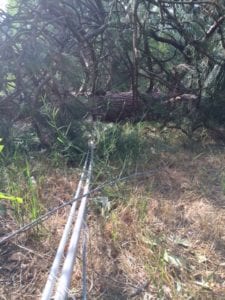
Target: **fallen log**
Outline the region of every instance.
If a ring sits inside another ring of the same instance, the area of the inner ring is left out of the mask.
[[[144,104],[140,98],[134,103],[133,99],[133,95],[131,91],[127,92],[116,92],[118,93],[108,92],[103,95],[94,95],[90,97],[92,102],[92,108],[91,113],[95,121],[97,119],[102,121],[111,122],[118,122],[128,120],[132,120],[136,116],[140,114],[144,111]]]
[[[135,101],[134,103],[133,94],[130,90],[129,92],[108,92],[103,95],[94,95],[90,97],[91,105],[91,113],[94,120],[98,120],[108,122],[134,121],[148,120],[146,121],[157,120],[161,120],[162,121],[175,111],[177,112],[180,108],[180,114],[187,114],[192,112],[196,109],[198,98],[196,95],[190,94],[179,94],[172,97],[157,93],[145,94],[141,94],[140,93],[136,103]]]

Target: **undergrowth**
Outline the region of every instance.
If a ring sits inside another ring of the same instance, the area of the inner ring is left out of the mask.
[[[114,253],[110,259],[117,267],[116,276],[121,277],[121,271],[128,281],[135,282],[148,283],[148,288],[138,295],[136,299],[223,299],[225,295],[225,286],[221,284],[224,277],[223,268],[217,266],[223,261],[221,254],[221,238],[224,239],[225,212],[221,205],[219,200],[212,201],[211,195],[221,197],[224,193],[224,180],[223,163],[218,161],[223,157],[223,151],[214,146],[214,142],[204,136],[204,141],[199,139],[201,132],[191,139],[186,137],[178,131],[169,129],[159,130],[157,124],[153,126],[147,123],[141,123],[134,126],[130,124],[120,125],[107,125],[97,124],[97,152],[95,158],[95,184],[114,177],[122,178],[115,185],[105,187],[97,197],[107,199],[107,211],[101,210],[104,220],[102,224],[105,242],[111,245],[111,249]],[[109,275],[115,268],[106,257],[101,265]],[[105,287],[105,294],[101,299],[113,299]],[[129,292],[121,293],[121,299],[129,299]],[[128,180],[122,181],[123,176],[136,175]],[[98,248],[102,245],[94,245]],[[94,264],[95,269],[99,267]],[[109,282],[105,284],[110,286]]]
[[[96,122],[93,129],[96,146],[94,164],[93,187],[117,179],[113,184],[104,186],[102,190],[91,195],[89,210],[88,282],[90,286],[90,298],[97,299],[225,299],[225,277],[224,262],[225,232],[224,234],[225,218],[224,203],[225,199],[224,150],[218,147],[204,135],[204,140],[200,140],[201,132],[190,140],[178,131],[169,129],[160,130],[157,124],[142,123],[136,124],[104,124]],[[22,205],[10,203],[14,216],[19,223],[25,223],[35,218],[48,209],[70,199],[76,186],[77,180],[84,154],[80,155],[73,163],[71,169],[71,161],[55,150],[50,153],[35,153],[24,156],[18,152],[10,162],[2,159],[1,168],[2,172],[1,191],[22,197],[25,201]],[[43,286],[54,254],[53,244],[57,248],[56,237],[59,238],[67,214],[60,213],[48,222],[48,228],[41,239],[43,250],[39,248],[40,253],[47,249],[51,252],[50,259],[46,259],[41,269],[39,279],[35,283],[38,294]],[[79,286],[81,278],[81,264],[78,260],[73,281],[73,286]],[[78,298],[81,292],[76,289],[75,293]]]

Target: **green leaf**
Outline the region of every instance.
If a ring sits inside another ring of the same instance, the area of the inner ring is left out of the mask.
[[[57,139],[60,143],[64,144],[64,142],[61,138],[57,137]]]
[[[0,153],[1,153],[4,147],[4,145],[0,144]],[[0,138],[0,142],[2,142],[2,138]]]
[[[2,199],[6,200],[15,201],[20,204],[24,203],[23,202],[23,199],[20,197],[10,196],[3,193],[0,193],[0,200]]]

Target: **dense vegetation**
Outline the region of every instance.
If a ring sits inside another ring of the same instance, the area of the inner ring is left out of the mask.
[[[225,299],[225,252],[225,206],[225,152],[224,148],[225,130],[225,5],[223,0],[8,0],[7,11],[0,10],[0,201],[0,238],[36,219],[45,212],[70,200],[76,188],[90,135],[94,138],[96,144],[92,182],[92,188],[102,186],[99,190],[92,193],[88,207],[88,250],[87,273],[88,293],[89,299]],[[24,299],[39,298],[46,281],[70,207],[66,207],[41,224],[7,242],[0,245],[0,294],[5,299]],[[79,258],[76,265],[70,293],[78,298],[82,297],[81,284],[82,262]]]
[[[82,127],[80,122],[88,113],[98,115],[98,98],[106,95],[131,90],[130,98],[133,114],[124,115],[122,119],[128,118],[135,121],[146,119],[159,121],[163,126],[168,125],[180,128],[189,135],[196,129],[202,126],[210,128],[224,125],[224,64],[225,60],[224,19],[225,7],[223,1],[176,1],[118,0],[106,1],[102,0],[68,1],[15,0],[9,2],[7,12],[0,11],[0,39],[1,43],[0,54],[1,69],[0,74],[0,134],[4,139],[5,145],[13,143],[16,134],[12,131],[21,126],[21,122],[29,125],[29,129],[38,137],[41,144],[47,148],[57,142],[67,147],[73,145],[83,147],[75,138],[82,135]],[[113,119],[119,118],[118,114]]]

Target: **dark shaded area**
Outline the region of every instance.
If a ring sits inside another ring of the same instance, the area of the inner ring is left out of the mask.
[[[0,11],[0,61],[2,67],[0,73],[0,115],[0,134],[4,139],[5,146],[10,148],[14,142],[12,128],[16,122],[30,122],[39,140],[40,147],[50,149],[57,143],[59,151],[71,146],[81,148],[78,152],[83,150],[79,140],[82,134],[78,124],[89,116],[109,122],[138,122],[144,120],[161,122],[162,126],[169,125],[180,129],[190,137],[196,129],[203,126],[212,129],[224,126],[224,62],[224,4],[211,2],[187,3],[160,1],[135,0],[133,6],[120,1],[86,0],[81,2],[73,1],[28,1],[22,0],[13,2],[6,12]]]

